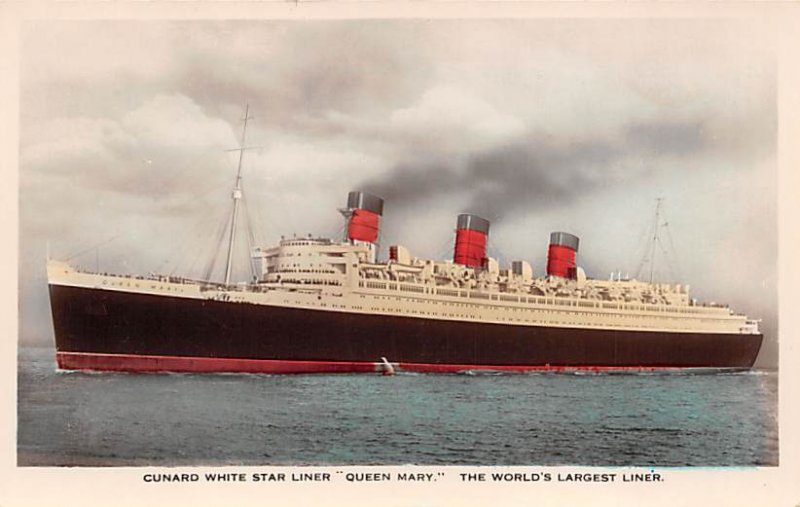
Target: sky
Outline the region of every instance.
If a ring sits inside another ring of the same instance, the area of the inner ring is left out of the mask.
[[[32,21],[25,24],[21,48],[20,159],[20,331],[22,343],[52,343],[44,264],[47,255],[100,271],[223,277],[220,244],[234,180],[245,105],[251,110],[243,167],[246,221],[257,245],[272,245],[284,235],[341,237],[343,222],[338,212],[350,190],[367,190],[385,198],[380,255],[392,244],[403,244],[421,258],[451,258],[456,215],[470,211],[491,220],[489,253],[504,265],[523,258],[542,276],[550,231],[566,231],[581,237],[578,262],[592,278],[607,278],[612,271],[635,277],[651,265],[644,258],[657,199],[661,198],[661,239],[654,270],[657,280],[690,285],[694,298],[727,304],[761,321],[768,342],[758,364],[777,364],[776,63],[769,39],[742,20],[633,19],[409,20],[225,21]],[[236,277],[247,279],[246,247],[238,247]]]

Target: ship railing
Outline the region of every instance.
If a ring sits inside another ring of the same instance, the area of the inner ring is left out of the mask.
[[[154,273],[150,273],[146,276],[142,275],[136,275],[121,273],[114,273],[93,271],[75,267],[74,271],[78,273],[113,278],[121,278],[133,280],[150,281],[166,283],[189,285],[208,284],[213,282],[169,275],[165,275]]]
[[[724,305],[714,304],[697,305],[692,307],[678,305],[650,304],[642,302],[608,301],[589,299],[580,299],[561,296],[549,296],[521,294],[504,294],[464,288],[442,287],[435,287],[422,284],[412,284],[401,282],[377,280],[359,280],[358,288],[406,292],[463,298],[499,301],[513,303],[585,308],[590,309],[622,310],[635,312],[701,315],[729,307]]]
[[[762,321],[759,319],[748,319],[740,328],[740,334],[759,334],[759,323]]]

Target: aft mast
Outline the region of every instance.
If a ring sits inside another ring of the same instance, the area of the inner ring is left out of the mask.
[[[675,255],[674,248],[671,235],[668,227],[669,223],[666,219],[663,203],[664,199],[659,197],[656,200],[655,212],[651,230],[646,233],[646,241],[645,250],[640,262],[636,273],[637,278],[642,278],[645,271],[646,263],[650,263],[647,269],[649,272],[646,277],[650,284],[654,283],[656,267],[656,257],[660,248],[663,259],[674,276],[674,267],[668,255]],[[663,242],[662,234],[665,230],[669,244],[667,246],[671,251],[667,251]]]
[[[242,198],[241,177],[243,154],[246,149],[245,145],[247,124],[249,119],[253,119],[249,115],[249,104],[246,104],[245,115],[243,119],[243,127],[240,148],[231,151],[239,151],[239,156],[236,180],[234,189],[232,194],[233,206],[227,258],[225,272],[225,285],[229,285],[231,273],[237,223],[239,205]]]
[[[653,284],[654,275],[656,248],[657,244],[659,241],[660,211],[662,198],[656,198],[656,204],[654,225],[651,249],[649,283]]]

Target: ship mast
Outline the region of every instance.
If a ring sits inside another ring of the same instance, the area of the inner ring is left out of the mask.
[[[650,268],[649,279],[649,283],[653,284],[655,262],[656,250],[656,245],[659,240],[658,234],[659,232],[660,210],[662,198],[657,198],[656,201],[655,220],[652,241],[651,245]]]
[[[243,119],[243,127],[240,148],[231,151],[239,151],[239,156],[236,180],[234,189],[232,194],[233,206],[230,231],[227,258],[225,272],[225,285],[229,284],[230,280],[237,222],[239,205],[242,197],[241,176],[243,158],[243,154],[246,149],[245,145],[247,124],[249,119],[253,119],[249,115],[249,104],[246,104],[245,115]]]

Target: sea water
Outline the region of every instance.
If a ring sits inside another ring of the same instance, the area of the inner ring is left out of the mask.
[[[707,374],[473,374],[321,375],[145,374],[57,372],[52,349],[21,348],[19,354],[18,395],[18,462],[19,466],[270,465],[573,465],[610,466],[769,466],[778,464],[777,391],[778,373],[767,371]]]

